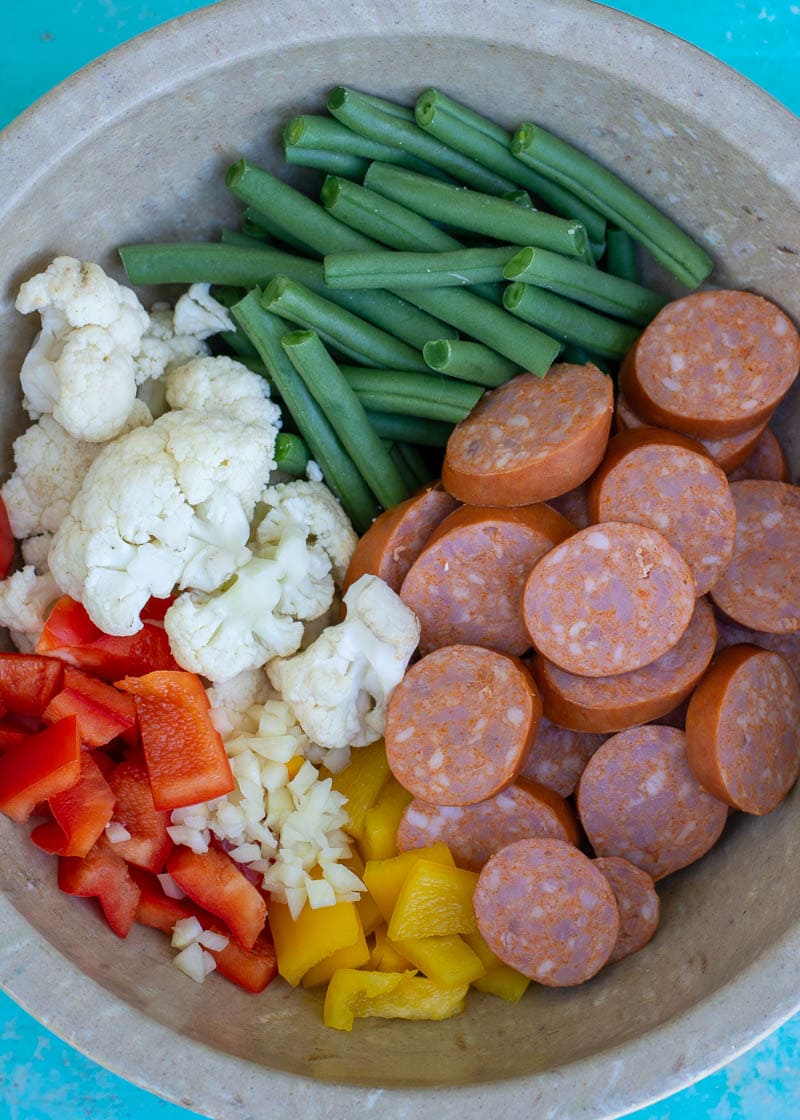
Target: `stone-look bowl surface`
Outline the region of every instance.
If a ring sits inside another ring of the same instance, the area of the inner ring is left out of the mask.
[[[0,393],[4,468],[12,436],[23,426],[16,372],[36,327],[12,311],[17,284],[58,252],[98,260],[121,276],[112,251],[127,241],[213,237],[237,212],[222,187],[222,172],[240,153],[278,168],[277,128],[293,112],[319,108],[326,90],[339,82],[406,100],[433,83],[511,126],[531,116],[612,165],[701,239],[717,259],[716,283],[754,288],[800,318],[800,123],[764,93],[698,50],[644,24],[583,0],[507,0],[325,4],[319,0],[225,0],[124,46],[58,88],[8,129],[0,142],[0,353],[4,373]],[[221,1120],[271,1116],[309,1120],[370,1112],[386,1118],[524,1116],[562,1120],[618,1115],[679,1088],[728,1060],[788,1017],[800,1002],[800,834],[797,793],[765,820],[733,818],[720,845],[700,863],[662,884],[663,925],[651,946],[578,990],[533,989],[519,1007],[471,993],[466,1014],[445,1023],[359,1022],[351,1035],[322,1028],[320,994],[290,990],[281,980],[256,999],[215,978],[198,988],[175,971],[163,936],[137,926],[125,944],[111,935],[91,905],[56,891],[54,862],[33,849],[18,826],[0,819],[0,978],[13,997],[74,1045],[135,1082]]]

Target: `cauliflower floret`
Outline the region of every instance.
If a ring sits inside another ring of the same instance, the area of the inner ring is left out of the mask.
[[[218,682],[208,689],[207,693],[211,707],[211,717],[214,725],[225,740],[235,732],[252,733],[256,731],[258,726],[258,710],[268,699],[272,690],[265,673],[261,668],[244,671],[224,682]]]
[[[205,339],[216,333],[235,330],[235,325],[225,307],[211,296],[210,291],[211,284],[205,283],[194,283],[177,301],[174,311],[174,334],[178,336],[193,336],[199,339]]]
[[[14,644],[23,653],[33,652],[40,637],[49,607],[62,593],[49,573],[37,575],[33,566],[27,565],[0,583],[0,625],[8,628]]]
[[[223,412],[246,424],[261,424],[268,427],[280,428],[281,414],[279,406],[270,400],[268,382],[234,359],[224,356],[195,358],[168,371],[165,378],[167,403],[174,409],[193,408],[201,412]]]
[[[46,574],[49,570],[49,563],[48,558],[53,536],[50,532],[34,536],[22,541],[21,550],[24,564],[32,566],[36,569],[37,574]]]
[[[311,543],[323,549],[329,560],[337,586],[341,584],[358,539],[342,507],[330,490],[319,481],[297,480],[269,487],[261,497],[261,502],[271,507],[260,524],[257,533],[258,541],[265,544],[275,540],[285,522],[290,519],[306,527]]]
[[[348,613],[345,621],[328,629],[306,650],[288,660],[275,660],[266,667],[270,681],[292,708],[299,723],[310,739],[327,748],[366,745],[380,738],[384,731],[387,705],[393,691],[402,678],[409,660],[418,643],[420,630],[418,619],[383,581],[372,575],[364,575],[350,587],[343,598]]]
[[[205,335],[179,333],[173,309],[167,304],[158,303],[151,308],[149,326],[142,337],[139,350],[135,357],[137,383],[140,387],[140,396],[147,400],[155,391],[152,383],[162,385],[161,394],[163,398],[163,376],[166,370],[183,363],[196,356],[209,354],[209,349],[204,340]],[[164,411],[163,407],[158,414]]]

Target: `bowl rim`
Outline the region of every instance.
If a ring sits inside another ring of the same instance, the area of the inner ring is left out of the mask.
[[[374,1089],[320,1081],[258,1066],[182,1035],[180,1061],[175,1061],[175,1033],[108,991],[67,960],[0,893],[0,986],[38,1021],[94,1061],[151,1092],[221,1120],[245,1120],[262,1114],[265,1087],[276,1112],[286,1120],[315,1120],[379,1106],[387,1120],[428,1116],[443,1120],[468,1120],[489,1114],[514,1115],[521,1104],[536,1104],[538,1116],[590,1120],[616,1117],[666,1097],[726,1064],[775,1029],[800,1008],[800,925],[789,930],[739,974],[696,1007],[639,1038],[553,1070],[498,1082],[439,1089]],[[262,46],[289,47],[307,41],[302,28],[314,25],[317,43],[378,33],[393,10],[396,33],[420,36],[438,29],[444,19],[464,37],[485,41],[488,26],[494,41],[520,43],[518,14],[523,13],[531,30],[530,46],[556,51],[635,86],[639,70],[631,61],[637,54],[650,80],[659,66],[668,77],[663,100],[684,105],[708,125],[743,101],[759,109],[763,125],[755,136],[736,113],[726,139],[745,152],[800,204],[800,120],[770,95],[712,56],[663,30],[592,0],[489,0],[465,7],[460,0],[437,0],[436,5],[407,8],[401,0],[386,0],[380,7],[361,0],[340,6],[332,22],[323,0],[285,0],[275,21],[273,5],[260,0],[221,0],[162,25],[119,46],[59,84],[0,132],[0,180],[15,184],[0,204],[0,217],[14,205],[45,160],[61,158],[120,115],[195,78],[199,67],[207,70],[261,53]],[[563,35],[580,19],[592,21],[591,41]],[[623,35],[628,53],[624,62],[602,48]],[[122,1025],[137,1044],[126,1052],[114,1042]],[[675,1023],[681,1026],[679,1053],[674,1050]],[[95,108],[89,121],[81,106],[89,103]],[[303,18],[290,18],[294,7]]]

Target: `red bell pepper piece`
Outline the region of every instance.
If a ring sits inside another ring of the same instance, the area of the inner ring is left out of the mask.
[[[92,623],[83,605],[67,596],[62,596],[54,605],[47,619],[37,646],[37,653],[45,653],[80,668],[87,669],[106,680],[113,681],[125,675],[138,675],[161,669],[178,669],[170,650],[168,637],[160,622],[147,620],[136,634],[126,637],[106,635]]]
[[[159,671],[140,677],[127,677],[117,683],[117,687],[135,696],[141,739],[155,806],[159,809],[169,810],[195,804],[225,795],[236,788],[223,742],[210,718],[210,704],[200,678],[189,672]]]
[[[0,810],[12,819],[19,822],[27,820],[36,805],[69,789],[79,781],[81,769],[81,746],[75,717],[67,718],[28,738],[0,756]]]
[[[9,712],[28,717],[41,717],[50,700],[62,687],[63,667],[58,660],[43,656],[14,653],[0,653],[0,701]]]
[[[17,745],[42,729],[41,721],[32,717],[22,717],[11,714],[0,719],[0,753]]]
[[[175,600],[174,595],[166,598],[159,598],[151,597],[142,609],[140,613],[140,618],[144,621],[163,622],[168,609],[172,606]]]
[[[45,722],[53,722],[73,713],[77,718],[80,736],[85,746],[91,748],[105,745],[119,735],[134,746],[138,737],[135,703],[129,695],[121,693],[111,685],[75,668],[65,667],[64,672],[64,687],[49,703],[43,715]]]
[[[35,828],[31,834],[32,841],[45,851],[51,854],[82,858],[87,855],[112,818],[116,797],[90,752],[82,751],[80,761],[80,778],[73,787],[49,799],[49,807],[54,819]]]
[[[200,906],[222,920],[241,946],[248,950],[252,949],[266,922],[266,902],[257,888],[250,883],[232,859],[220,850],[213,848],[202,854],[196,853],[185,847],[180,846],[173,849],[167,862],[167,871],[189,897]]]
[[[246,950],[231,939],[225,948],[214,952],[218,972],[229,980],[251,993],[260,993],[276,977],[278,969],[275,948],[269,936],[264,932],[258,938],[251,950]]]
[[[63,892],[76,896],[97,898],[110,928],[120,937],[126,938],[134,922],[139,898],[139,888],[130,876],[127,864],[114,850],[103,834],[84,858],[59,857],[58,884]]]
[[[0,580],[5,579],[12,565],[14,557],[14,540],[6,508],[3,500],[0,495]]]
[[[171,937],[176,922],[194,916],[204,924],[209,922],[210,916],[200,909],[189,898],[173,899],[166,895],[155,875],[132,865],[129,870],[132,878],[139,888],[140,893],[136,914],[136,921],[146,926],[157,929]]]
[[[119,764],[110,775],[108,781],[117,801],[113,819],[124,826],[131,835],[131,839],[114,843],[114,850],[128,862],[155,873],[163,871],[168,856],[173,847],[173,842],[166,831],[170,822],[169,813],[155,809],[147,773],[144,766],[129,760]]]

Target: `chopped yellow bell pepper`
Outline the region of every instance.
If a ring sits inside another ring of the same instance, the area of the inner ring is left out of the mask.
[[[464,940],[481,961],[486,969],[496,967],[502,963],[498,957],[494,953],[484,939],[477,928],[473,931],[464,935]]]
[[[279,974],[295,987],[310,969],[339,950],[354,946],[363,934],[354,902],[339,902],[335,906],[312,909],[306,904],[295,922],[292,918],[287,905],[272,900],[269,909],[269,921],[276,952]]]
[[[288,772],[289,780],[292,780],[297,774],[305,761],[304,755],[297,755],[292,757],[286,765]]]
[[[355,904],[360,918],[363,931],[366,936],[372,933],[383,920],[382,916],[374,900],[367,890],[360,895],[359,901]],[[347,860],[341,861],[363,881],[365,866],[360,854],[354,848],[351,855]]]
[[[455,864],[448,848],[444,843],[439,842],[426,848],[415,849],[385,860],[367,862],[362,878],[386,922],[390,921],[394,907],[404,881],[414,864],[423,859],[454,868]]]
[[[379,860],[391,858],[397,855],[397,830],[404,811],[413,797],[394,777],[390,777],[381,790],[378,800],[365,814],[363,832],[360,843],[365,858],[371,860]]]
[[[437,1020],[448,1018],[463,1011],[468,986],[445,988],[426,978],[397,972],[371,972],[342,969],[334,973],[327,991],[323,1016],[325,1025],[351,1031],[354,1019],[371,1017]]]
[[[501,961],[490,948],[478,931],[464,936],[464,940],[481,960],[486,968],[484,975],[472,981],[473,986],[478,990],[496,995],[510,1002],[518,1002],[529,986],[530,980]]]
[[[458,987],[478,980],[486,971],[484,965],[476,954],[462,938],[457,935],[448,935],[423,938],[404,939],[395,944],[398,951],[413,965],[420,969],[428,978],[445,987]]]
[[[375,970],[393,972],[403,971],[409,969],[413,971],[414,967],[410,961],[402,955],[398,948],[387,938],[385,925],[380,925],[375,931],[375,942],[369,960],[369,967]]]
[[[365,813],[376,801],[381,790],[390,775],[383,739],[368,746],[351,750],[351,762],[343,771],[332,776],[333,788],[348,798],[345,808],[348,814],[348,822],[342,828],[359,841],[363,837]]]
[[[475,872],[443,865],[427,859],[419,859],[411,868],[400,890],[388,928],[388,935],[395,943],[408,938],[420,938],[473,932],[477,929],[472,900],[478,877]]]
[[[359,968],[367,964],[370,959],[370,952],[363,929],[359,928],[359,936],[353,945],[338,949],[315,965],[303,976],[302,986],[306,988],[315,987],[326,983],[338,968]]]

